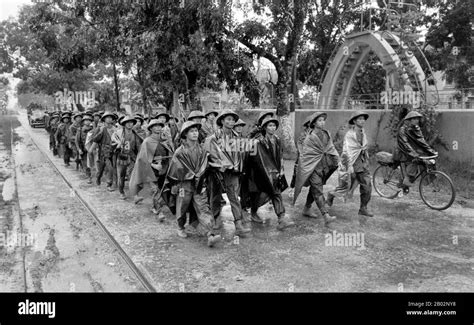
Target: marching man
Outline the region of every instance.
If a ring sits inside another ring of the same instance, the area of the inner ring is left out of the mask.
[[[217,118],[216,123],[219,128],[216,133],[207,138],[204,146],[209,155],[210,172],[208,189],[209,191],[211,208],[214,218],[218,217],[222,208],[222,193],[225,191],[230,202],[232,212],[234,219],[236,234],[240,236],[244,236],[251,231],[249,227],[244,226],[242,208],[239,198],[240,188],[240,179],[243,169],[243,156],[235,146],[230,146],[231,142],[235,144],[239,137],[233,129],[239,117],[236,113],[229,109],[224,109]]]
[[[367,206],[371,198],[371,192],[372,188],[369,167],[368,144],[367,137],[363,127],[369,116],[367,113],[358,111],[353,114],[349,121],[349,125],[352,126],[346,133],[344,139],[342,156],[347,157],[347,163],[348,171],[352,176],[350,177],[360,182],[360,204],[359,215],[370,217],[374,215],[368,210]],[[337,187],[335,193],[329,193],[327,202],[329,206],[332,206],[335,194],[338,193]]]
[[[257,148],[256,155],[249,156],[249,161],[252,169],[254,169],[253,180],[258,190],[251,196],[251,220],[258,223],[263,223],[262,219],[257,213],[258,208],[271,199],[275,212],[278,217],[278,224],[277,229],[281,230],[294,225],[294,222],[286,215],[281,193],[288,187],[284,174],[282,156],[282,148],[281,141],[275,134],[279,124],[278,120],[271,117],[266,117],[261,124],[261,130],[263,137],[259,138],[256,144]]]
[[[140,137],[133,128],[137,122],[135,118],[130,116],[128,117],[124,117],[120,122],[123,128],[117,130],[112,137],[112,141],[117,153],[117,160],[116,162],[117,168],[118,186],[121,200],[125,200],[126,198],[124,190],[125,181],[129,170],[134,166],[137,155],[139,152],[142,141]]]
[[[88,184],[92,184],[91,168],[88,165],[88,153],[86,147],[86,142],[88,133],[93,130],[93,126],[90,124],[94,121],[92,115],[88,114],[84,114],[82,118],[82,125],[81,129],[77,130],[76,135],[75,141],[76,147],[83,169],[88,180]]]
[[[198,142],[200,123],[190,121],[186,121],[181,128],[180,137],[184,140],[181,145],[176,151],[170,163],[168,178],[172,187],[171,191],[173,195],[177,194],[176,203],[176,213],[178,228],[178,236],[185,238],[187,235],[185,231],[186,218],[186,214],[190,212],[190,224],[196,228],[201,234],[207,236],[207,242],[209,247],[211,247],[221,240],[221,236],[214,234],[213,227],[214,223],[214,219],[210,211],[204,177],[208,164],[208,155]]]
[[[303,212],[303,216],[310,217],[315,217],[310,211],[313,200],[315,201],[327,224],[337,219],[329,215],[325,199],[323,193],[323,186],[332,174],[337,168],[339,160],[339,156],[334,146],[329,132],[324,128],[327,114],[322,112],[317,112],[313,114],[310,124],[311,131],[306,137],[303,143],[297,170],[293,203],[295,203],[301,191],[302,187],[309,183],[310,187]]]
[[[152,212],[158,216],[158,221],[164,221],[165,217],[161,210],[165,204],[158,194],[164,185],[166,178],[166,174],[168,170],[169,162],[174,150],[171,141],[163,132],[165,124],[162,120],[151,120],[148,125],[148,130],[151,134],[143,141],[132,171],[129,184],[130,192],[134,197],[134,203],[138,205],[144,198],[138,195],[145,185],[152,183],[156,185],[156,189],[153,198],[153,208]]]

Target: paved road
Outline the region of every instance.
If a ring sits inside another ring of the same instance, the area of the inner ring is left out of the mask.
[[[370,204],[377,217],[371,219],[361,218],[357,215],[358,207],[358,193],[353,202],[344,203],[336,200],[331,212],[339,218],[329,228],[325,227],[321,219],[306,219],[300,216],[306,190],[293,208],[288,197],[284,195],[287,210],[296,220],[297,226],[280,233],[276,228],[276,216],[264,206],[261,210],[262,215],[271,219],[272,224],[263,226],[255,225],[250,238],[242,238],[238,245],[226,242],[212,249],[206,247],[205,240],[194,236],[186,239],[177,238],[174,217],[169,212],[165,222],[160,225],[150,211],[150,197],[136,207],[131,200],[120,201],[117,192],[110,193],[105,190],[105,184],[100,187],[90,185],[72,168],[64,168],[60,159],[52,158],[61,171],[89,203],[122,246],[132,258],[149,276],[159,291],[196,291],[201,292],[222,290],[244,292],[325,291],[381,291],[385,292],[406,291],[474,291],[474,209],[463,208],[457,201],[449,210],[441,212],[428,209],[421,201],[416,192],[395,200],[388,200],[374,196]],[[330,235],[351,234],[364,241],[354,243],[346,242],[344,246],[331,246]],[[41,129],[33,129],[34,141],[46,149],[48,145],[47,133]],[[35,197],[45,218],[51,218],[47,207],[43,208],[40,198]],[[291,178],[292,162],[285,162],[286,177]],[[324,191],[333,189],[336,181],[333,176]],[[76,233],[86,236],[90,229],[82,226]],[[66,210],[63,215],[74,220],[81,217],[72,215]],[[20,121],[26,126],[26,116],[20,115]],[[21,204],[31,204],[30,200],[25,197]],[[68,248],[56,244],[58,251]]]

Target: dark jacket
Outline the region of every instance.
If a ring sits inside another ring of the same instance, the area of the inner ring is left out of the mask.
[[[58,127],[55,133],[55,139],[57,144],[65,144],[67,141],[67,134],[70,123],[65,123],[61,122]]]
[[[397,141],[398,149],[396,152],[394,159],[398,161],[410,161],[414,158],[422,156],[431,156],[436,154],[436,152],[426,141],[423,135],[419,126],[413,126],[406,123],[403,123],[398,132],[397,137]]]
[[[97,133],[95,133],[92,139],[92,141],[97,143],[99,146],[99,159],[112,157],[114,150],[113,146],[112,145],[111,136],[108,131],[106,126],[101,126]]]
[[[75,141],[77,149],[82,151],[85,152],[86,152],[85,144],[88,132],[92,130],[94,126],[90,125],[83,125],[80,131],[79,130],[77,131]]]

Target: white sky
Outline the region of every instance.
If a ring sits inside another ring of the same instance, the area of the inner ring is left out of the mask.
[[[18,13],[19,9],[20,6],[26,4],[32,4],[32,0],[0,0],[0,20],[4,20],[8,18],[10,16],[16,17]]]

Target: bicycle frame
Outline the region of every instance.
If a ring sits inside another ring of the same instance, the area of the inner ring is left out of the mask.
[[[430,159],[434,159],[438,157],[436,154],[435,156],[421,157],[417,159],[417,164],[422,167],[424,167],[422,169],[418,171],[415,177],[415,181],[423,175],[431,171],[436,170],[436,164],[432,164],[428,162]],[[404,178],[405,178],[406,172],[406,162],[400,162],[398,163],[393,165],[392,168],[395,169],[399,166],[400,166],[401,174],[401,178],[400,183],[402,183]]]

